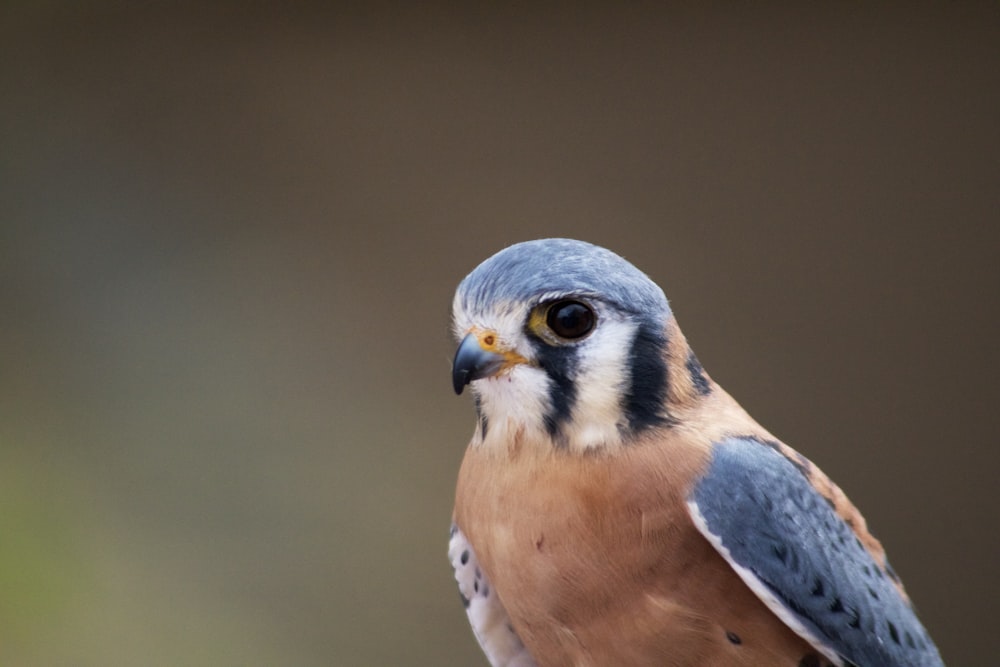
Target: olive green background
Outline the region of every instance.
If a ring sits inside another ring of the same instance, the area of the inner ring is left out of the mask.
[[[997,411],[1000,189],[1000,4],[893,7],[737,4],[709,9],[688,5],[390,5],[5,2],[0,19],[0,664],[21,666],[196,665],[485,665],[464,619],[445,554],[454,478],[473,420],[470,401],[450,391],[449,306],[454,285],[480,261],[510,242],[555,235],[585,238],[625,255],[660,283],[707,370],[768,428],[820,464],[866,513],[950,665],[995,662],[1000,605]]]

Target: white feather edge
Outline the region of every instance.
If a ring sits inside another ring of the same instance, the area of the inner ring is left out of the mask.
[[[694,501],[688,500],[687,504],[688,510],[697,529],[720,554],[755,595],[789,628],[819,651],[837,667],[844,667],[844,662],[834,650],[825,644],[798,619],[768,588],[751,570],[739,564],[733,559],[729,550],[723,545],[720,537],[714,534],[708,529],[707,522]]]
[[[480,568],[474,550],[460,529],[456,525],[449,541],[448,555],[462,596],[468,601],[466,612],[473,631],[484,653],[493,667],[537,667],[535,662],[511,625],[510,618],[498,595]],[[462,563],[462,554],[468,552],[468,558]],[[483,591],[491,591],[488,595]],[[476,584],[478,578],[478,591]]]

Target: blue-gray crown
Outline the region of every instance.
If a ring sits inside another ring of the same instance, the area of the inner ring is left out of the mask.
[[[480,311],[489,304],[507,301],[522,302],[535,300],[543,294],[576,295],[602,300],[621,310],[664,321],[670,316],[670,310],[664,293],[651,279],[625,259],[606,249],[586,242],[568,239],[550,238],[519,243],[502,250],[483,262],[459,284],[458,291],[465,309],[472,312]]]

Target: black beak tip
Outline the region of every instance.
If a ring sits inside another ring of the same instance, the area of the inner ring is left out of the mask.
[[[469,371],[465,369],[455,369],[452,376],[453,382],[453,387],[456,395],[462,395],[464,388],[469,382]]]

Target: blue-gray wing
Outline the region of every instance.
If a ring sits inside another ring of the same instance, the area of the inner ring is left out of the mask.
[[[698,528],[764,603],[791,628],[834,662],[861,667],[920,667],[943,666],[940,654],[910,605],[851,529],[794,463],[766,443],[750,437],[730,438],[715,444],[709,468],[688,497],[688,507]]]

